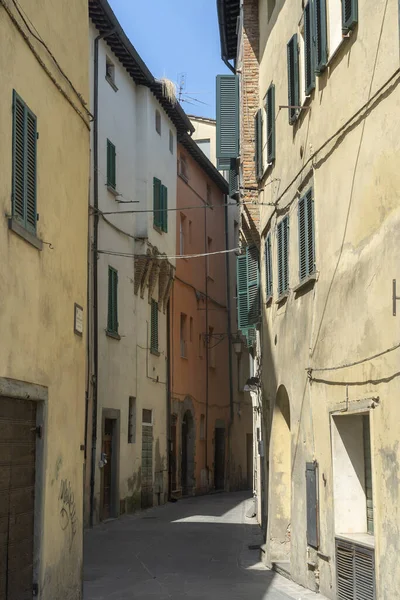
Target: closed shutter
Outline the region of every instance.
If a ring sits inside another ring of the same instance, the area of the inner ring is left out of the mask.
[[[267,161],[270,165],[275,159],[275,149],[276,145],[275,138],[275,88],[274,84],[271,84],[267,92],[266,101],[267,134]]]
[[[301,282],[303,280],[308,276],[315,272],[315,245],[314,222],[312,188],[299,200],[298,209],[299,237],[299,278]]]
[[[115,189],[116,187],[116,151],[115,147],[110,140],[107,140],[107,185]]]
[[[244,332],[248,328],[249,324],[248,313],[249,313],[248,300],[248,292],[247,283],[248,279],[247,270],[247,255],[244,254],[237,257],[237,307],[238,329]]]
[[[336,570],[337,596],[338,600],[375,600],[376,596],[375,583],[375,565],[374,550],[345,541],[336,539]]]
[[[161,228],[164,232],[168,232],[168,194],[167,187],[163,185],[161,185]]]
[[[247,263],[248,285],[249,318],[248,321],[250,326],[258,322],[260,315],[260,303],[259,298],[260,294],[259,277],[259,254],[256,246],[247,247]]]
[[[314,49],[313,38],[313,16],[311,0],[309,0],[304,10],[304,50],[305,72],[305,94],[308,96],[315,87]]]
[[[151,351],[158,352],[158,303],[152,299],[151,304]]]
[[[279,296],[287,292],[289,284],[288,250],[289,236],[289,219],[287,215],[278,225],[277,237],[278,247],[278,292]]]
[[[256,154],[255,152],[256,170],[256,175],[259,180],[263,176],[263,141],[262,137],[263,125],[262,112],[260,108],[256,113],[255,120],[255,146]]]
[[[231,160],[233,159],[227,158],[217,158],[217,169],[221,171],[228,170],[231,168]]]
[[[13,170],[12,193],[12,205],[13,217],[17,220],[25,227],[33,233],[35,233],[37,220],[36,203],[37,185],[36,179],[37,163],[37,121],[35,116],[29,109],[19,96],[13,91]]]
[[[314,462],[310,463],[306,463],[306,489],[307,511],[307,544],[317,549],[319,545],[318,500],[318,493],[317,464]]]
[[[293,108],[289,108],[289,123],[292,124],[296,121],[299,111],[298,107],[300,102],[299,93],[299,70],[298,47],[298,38],[295,33],[287,45],[287,60],[288,82],[288,105]]]
[[[355,27],[358,21],[358,0],[342,0],[342,27],[343,33],[347,33],[347,32]]]
[[[229,174],[229,197],[236,199],[239,197],[239,176],[236,159],[231,159]]]
[[[161,187],[161,181],[154,177],[153,180],[153,221],[154,225],[161,228],[163,219],[162,214],[162,210]]]
[[[218,158],[236,158],[239,154],[239,85],[238,76],[234,75],[218,75],[216,81],[217,88],[216,93],[217,100],[216,105],[216,143],[217,147],[216,152]]]
[[[374,523],[373,500],[372,470],[371,454],[370,427],[369,416],[363,416],[363,426],[364,448],[365,481],[366,508],[367,520],[367,532],[373,534],[374,532]]]
[[[113,268],[109,266],[108,277],[108,312],[107,329],[109,332],[117,334],[118,332],[118,289],[118,272]]]
[[[272,295],[272,267],[271,244],[271,235],[270,232],[267,236],[265,243],[265,266],[266,288],[266,299],[268,300]]]
[[[327,44],[327,28],[326,5],[326,0],[314,0],[314,22],[315,30],[314,34],[315,46],[315,71],[318,75],[322,73],[326,67],[328,55]]]

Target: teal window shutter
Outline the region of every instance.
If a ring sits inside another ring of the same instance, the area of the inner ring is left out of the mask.
[[[107,185],[115,189],[116,187],[116,150],[114,145],[111,141],[107,139]]]
[[[312,188],[310,188],[304,196],[299,200],[298,209],[299,239],[299,278],[301,282],[304,279],[315,272],[315,242],[314,223],[313,200]]]
[[[258,250],[256,246],[252,246],[247,248],[246,254],[247,258],[248,293],[248,299],[249,313],[248,319],[249,325],[254,325],[259,321],[260,313],[260,291],[259,256]]]
[[[162,193],[161,182],[160,180],[154,177],[153,180],[153,222],[155,226],[160,228],[162,227],[163,219],[162,197]]]
[[[247,270],[247,254],[243,254],[237,257],[237,309],[238,329],[244,332],[249,327],[249,315],[248,292],[248,287],[247,283],[248,279]]]
[[[12,211],[13,217],[32,233],[36,233],[37,213],[36,207],[37,193],[37,121],[36,117],[14,90],[13,95],[13,151],[12,192]]]
[[[256,167],[256,174],[258,179],[262,178],[263,172],[263,142],[262,135],[263,127],[262,112],[260,108],[255,115],[255,141],[256,151],[255,155]]]
[[[313,40],[314,35],[313,28],[313,14],[311,0],[309,0],[304,9],[304,49],[305,71],[305,94],[308,96],[315,87],[314,45]]]
[[[168,194],[167,187],[163,185],[161,185],[161,227],[162,231],[167,232],[168,232]]]
[[[266,299],[268,300],[272,295],[272,266],[271,243],[271,234],[269,233],[266,238],[265,245],[265,266],[266,288]]]
[[[217,169],[221,171],[228,170],[230,169],[232,159],[228,158],[217,158]]]
[[[288,263],[289,239],[289,218],[287,215],[278,225],[277,234],[278,256],[278,295],[280,296],[288,291],[289,287],[289,267]]]
[[[109,266],[108,275],[108,309],[107,330],[111,333],[118,334],[118,272],[113,268]]]
[[[239,154],[239,81],[237,75],[218,75],[216,81],[216,143],[217,147],[216,152],[217,158],[221,159],[228,158],[236,158]]]
[[[158,303],[152,299],[151,304],[151,332],[150,351],[157,353],[158,351]]]
[[[288,105],[292,107],[298,107],[300,102],[299,91],[299,69],[298,46],[298,39],[297,34],[294,34],[287,45],[287,60],[288,82]],[[289,124],[293,124],[296,120],[299,112],[298,108],[289,108]]]
[[[314,0],[314,21],[315,61],[315,71],[317,75],[320,75],[326,68],[328,58],[327,41],[327,27],[326,4],[326,0]]]
[[[267,91],[266,100],[266,105],[265,109],[266,111],[267,125],[267,161],[270,165],[275,159],[276,150],[275,131],[275,85],[271,84]]]
[[[358,21],[358,0],[342,0],[342,29],[343,33],[347,33],[355,27]]]
[[[229,195],[231,198],[238,199],[239,195],[239,174],[237,166],[237,162],[236,159],[231,159],[231,162],[229,172]]]

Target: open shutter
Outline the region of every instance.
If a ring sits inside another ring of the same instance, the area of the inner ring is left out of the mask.
[[[248,291],[247,254],[244,254],[237,257],[237,307],[238,329],[242,331],[246,330],[249,325],[249,312]]]
[[[168,232],[168,194],[167,187],[163,185],[161,185],[161,214],[160,212],[161,218],[161,228],[164,232]]]
[[[265,244],[265,266],[266,288],[266,299],[268,300],[272,295],[272,267],[271,244],[271,234],[269,233],[266,239]]]
[[[107,139],[107,185],[115,189],[116,185],[116,153],[115,146],[111,142],[111,141]]]
[[[358,0],[342,0],[342,29],[343,33],[347,33],[347,32],[355,27],[358,21]]]
[[[313,36],[313,16],[311,0],[309,0],[304,10],[304,48],[305,70],[305,93],[307,97],[315,87],[314,51]]]
[[[255,115],[255,146],[256,154],[255,152],[256,170],[256,175],[259,180],[263,176],[263,141],[262,136],[263,126],[262,111],[260,108]]]
[[[151,351],[158,352],[158,303],[152,299],[151,304]]]
[[[310,463],[306,463],[306,490],[307,512],[307,544],[317,549],[319,545],[318,516],[318,491],[317,464],[314,462]]]
[[[155,226],[160,227],[162,226],[162,209],[161,186],[161,181],[154,177],[153,180],[153,222]]]
[[[298,47],[298,37],[295,33],[287,45],[287,57],[288,79],[288,105],[292,107],[298,107],[300,102],[299,93],[299,70]],[[298,108],[289,108],[289,123],[293,124],[297,118],[299,110]]]
[[[236,158],[239,154],[239,85],[238,76],[234,75],[218,75],[216,81],[217,88],[216,91],[217,98],[216,115],[216,137],[217,149],[216,153],[218,158]]]
[[[118,272],[111,267],[109,267],[108,276],[108,307],[107,330],[113,333],[118,333],[118,295],[117,291],[118,287]]]
[[[277,234],[278,240],[278,292],[279,296],[286,292],[288,289],[289,276],[288,269],[288,258],[289,226],[289,221],[287,215],[278,225],[278,229]]]
[[[313,193],[312,188],[307,192],[306,197],[307,217],[307,264],[308,276],[315,272],[315,237],[314,214],[314,208]]]
[[[274,84],[271,84],[267,92],[266,101],[267,130],[267,161],[270,165],[275,159],[275,88]]]
[[[236,199],[239,197],[239,174],[237,164],[237,159],[230,159],[229,182],[229,197]]]
[[[314,222],[312,188],[299,200],[298,209],[299,237],[299,276],[300,282],[315,271],[315,245]]]
[[[37,140],[36,117],[26,108],[26,118],[27,122],[26,131],[26,224],[27,228],[34,232],[36,231],[37,214],[36,211],[36,150]]]
[[[327,41],[327,28],[326,5],[326,0],[314,0],[314,25],[315,29],[314,33],[315,47],[315,71],[318,75],[322,73],[326,67],[328,58]]]
[[[249,325],[253,325],[258,322],[260,315],[260,296],[259,273],[259,254],[256,246],[247,247],[247,265],[248,287],[248,291],[249,315],[248,319]]]

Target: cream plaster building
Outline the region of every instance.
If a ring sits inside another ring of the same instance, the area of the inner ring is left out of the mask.
[[[2,76],[0,95],[0,121],[2,157],[0,173],[1,222],[0,233],[0,332],[0,597],[6,599],[81,600],[83,501],[82,487],[84,463],[85,383],[87,244],[87,206],[89,173],[88,52],[87,2],[83,0],[61,3],[5,0],[0,3],[0,69]]]
[[[266,525],[265,561],[306,587],[320,591],[329,598],[356,598],[391,600],[397,597],[400,580],[399,555],[399,380],[398,303],[393,282],[399,279],[399,140],[396,112],[399,106],[399,7],[396,0],[316,0],[306,3],[275,0],[220,0],[218,4],[223,58],[234,71],[219,82],[221,121],[236,124],[216,154],[240,158],[241,236],[247,252],[241,262],[255,273],[239,290],[239,321],[243,331],[253,331],[256,362],[255,396],[261,403],[260,419],[265,457],[263,505],[259,517]]]

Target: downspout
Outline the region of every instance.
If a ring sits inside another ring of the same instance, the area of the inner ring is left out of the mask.
[[[207,490],[209,485],[208,451],[208,415],[209,393],[209,350],[210,344],[209,335],[208,302],[208,272],[207,265],[208,257],[205,255],[205,286],[206,304],[205,308],[206,324],[206,332],[205,336],[206,344],[206,379],[205,377],[206,384],[206,404],[205,427],[205,465],[207,480]],[[207,253],[208,238],[207,237],[207,210],[208,206],[206,202],[204,209],[205,210],[204,217],[204,253]]]
[[[236,74],[236,70],[229,62],[225,57],[222,57],[222,59],[225,64],[232,72],[232,73]]]
[[[94,41],[94,92],[93,96],[94,100],[93,121],[93,164],[94,218],[93,241],[93,341],[93,396],[92,429],[91,468],[90,491],[90,527],[93,527],[95,478],[97,433],[98,397],[98,268],[97,264],[98,256],[98,225],[99,221],[98,206],[99,175],[98,168],[98,75],[99,41],[114,33],[115,29],[112,30],[96,37]]]
[[[229,462],[228,471],[228,491],[231,491],[231,468],[232,462],[231,451],[232,447],[231,440],[232,429],[234,418],[233,378],[232,353],[232,338],[231,315],[230,278],[230,256],[227,251],[225,255],[226,265],[226,275],[227,297],[226,303],[227,305],[227,322],[228,344],[229,370],[229,393],[230,415],[228,430],[228,458]],[[229,251],[229,225],[227,199],[227,196],[225,196],[225,249]]]

